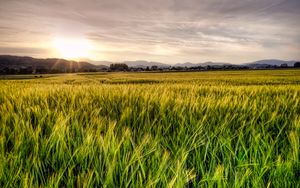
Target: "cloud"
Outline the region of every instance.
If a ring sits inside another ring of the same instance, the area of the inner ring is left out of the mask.
[[[17,48],[11,47],[0,47],[0,54],[13,54],[18,55],[31,54],[32,56],[39,57],[43,57],[40,55],[47,53],[48,53],[48,51],[47,49],[37,48],[19,47],[21,48],[15,47]]]
[[[88,0],[84,1],[76,0],[55,0],[51,1],[41,0],[12,0],[0,2],[0,47],[3,51],[7,45],[12,49],[19,49],[23,47],[27,50],[31,45],[34,49],[39,47],[46,48],[48,43],[48,52],[44,51],[39,52],[47,56],[51,50],[49,45],[55,36],[68,36],[83,37],[92,41],[100,49],[95,49],[95,58],[107,58],[107,60],[115,60],[119,59],[128,60],[142,59],[160,61],[171,63],[182,61],[193,61],[197,62],[211,60],[232,62],[236,63],[264,58],[279,58],[300,59],[299,51],[300,31],[299,16],[300,0],[222,0],[154,0],[150,1],[138,0]],[[24,50],[23,52],[30,56],[30,51]]]

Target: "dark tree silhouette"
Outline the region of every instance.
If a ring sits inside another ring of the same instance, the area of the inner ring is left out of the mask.
[[[110,70],[113,71],[127,71],[128,69],[128,65],[123,63],[117,63],[115,64],[111,64],[110,66]]]
[[[286,64],[281,64],[280,67],[283,68],[287,68],[289,66]]]
[[[158,66],[153,65],[152,67],[151,65],[151,70],[156,71],[158,68]]]

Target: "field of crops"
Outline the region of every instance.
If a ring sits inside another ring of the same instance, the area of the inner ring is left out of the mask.
[[[300,70],[271,70],[267,71],[233,71],[182,73],[100,73],[32,76],[0,76],[0,187],[152,187],[299,187],[300,183]]]

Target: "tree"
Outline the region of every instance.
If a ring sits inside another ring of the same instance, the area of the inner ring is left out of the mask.
[[[286,64],[281,64],[280,67],[283,68],[287,68],[289,66]]]
[[[300,68],[300,62],[296,62],[294,65],[295,68]]]
[[[158,68],[158,66],[153,65],[152,67],[151,65],[151,70],[156,71]]]
[[[127,71],[128,69],[128,65],[123,63],[117,63],[115,64],[111,64],[110,66],[110,70],[113,71]]]

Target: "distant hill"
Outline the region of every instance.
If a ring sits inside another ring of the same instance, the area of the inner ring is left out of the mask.
[[[80,61],[75,61],[56,58],[41,59],[23,56],[0,55],[0,74],[19,74],[42,73],[53,73],[76,72],[85,72],[107,70],[111,64],[120,63],[127,64],[129,67],[141,69],[139,68],[145,69],[148,67],[156,66],[159,68],[170,69],[174,68],[176,71],[176,68],[190,69],[195,70],[196,67],[203,67],[206,69],[231,69],[248,68],[252,69],[273,68],[277,68],[284,64],[285,64],[289,67],[293,67],[296,61],[286,61],[274,59],[269,59],[252,62],[239,65],[221,62],[190,63],[191,62],[172,64],[174,65],[157,62],[141,60],[133,61],[114,62],[106,61],[95,61],[88,59],[83,59]]]
[[[80,61],[87,62],[88,62],[95,65],[103,65],[109,67],[107,66],[111,66],[109,65],[115,63],[116,62],[106,61],[98,61],[92,60],[88,58],[81,58]]]
[[[164,67],[189,67],[206,66],[210,65],[211,66],[217,66],[228,65],[232,65],[228,63],[218,62],[213,62],[195,63],[191,63],[189,62],[185,63],[169,64],[158,62],[148,61],[142,60],[138,60],[136,61],[129,61],[117,62],[118,63],[124,63],[128,65],[130,67],[135,67],[135,68],[139,67],[140,68],[144,68],[153,66]],[[109,66],[111,64],[115,63],[115,62],[103,61],[91,61],[95,64],[100,64]]]
[[[275,66],[281,66],[282,64],[286,64],[290,67],[293,67],[295,62],[297,61],[287,61],[275,59],[267,59],[265,60],[261,60],[253,62],[248,63],[244,64],[250,67],[264,68],[265,67],[270,65]]]
[[[263,68],[271,66],[280,66],[283,64],[287,64],[289,68],[290,67],[293,67],[296,61],[288,61],[273,59],[268,59],[264,60],[261,60],[253,62],[241,64],[237,65],[238,64],[233,64],[221,62],[214,62],[196,63],[189,63],[191,62],[183,63],[178,63],[171,66],[178,67],[186,67],[191,68],[189,67],[203,66],[201,67],[209,66],[213,66],[217,67],[222,66],[247,66],[251,68]]]
[[[148,67],[154,66],[163,67],[170,67],[171,65],[158,62],[146,61],[142,60],[139,60],[135,61],[127,61],[121,62],[126,64],[130,67],[141,67],[141,68],[149,66]]]
[[[192,63],[189,62],[185,63],[178,63],[171,66],[176,67],[192,67],[203,66],[201,67],[210,66],[220,66],[227,65],[231,65],[230,63],[218,62],[212,62],[196,63]]]
[[[184,63],[178,63],[171,66],[175,67],[192,67],[196,66],[196,64],[188,62]]]
[[[143,60],[129,61],[116,62],[106,61],[96,61],[91,60],[87,61],[97,65],[103,65],[110,66],[110,64],[119,63],[126,64],[130,67],[140,68],[144,68],[148,67],[150,68],[151,66],[166,67],[170,67],[171,65],[158,62],[148,61]]]
[[[99,64],[109,66],[114,63],[124,63],[128,65],[130,67],[140,68],[144,68],[153,66],[157,66],[161,68],[166,67],[189,67],[187,68],[201,66],[203,67],[206,66],[218,66],[229,65],[233,65],[229,63],[219,62],[213,62],[195,63],[189,63],[191,62],[173,64],[169,64],[158,62],[148,61],[144,60],[128,61],[119,62],[101,61],[95,61],[88,59],[83,59],[94,64],[99,65]]]
[[[89,71],[93,71],[105,68],[107,68],[107,66],[101,65],[96,65],[86,62],[79,62],[62,59],[55,58],[41,59],[29,57],[24,56],[24,57],[20,56],[2,55],[0,55],[0,72],[4,72],[13,73],[14,71],[23,73],[38,72],[43,72],[41,73],[50,72],[66,72]]]

